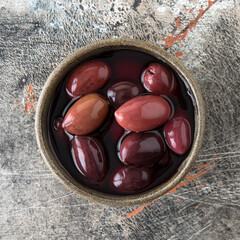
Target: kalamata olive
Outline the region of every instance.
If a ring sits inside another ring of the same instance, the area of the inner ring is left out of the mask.
[[[152,175],[151,177],[152,172],[147,168],[138,168],[131,166],[124,166],[113,173],[113,176],[112,176],[110,185],[112,185],[112,187],[120,192],[130,192],[135,193],[142,190],[152,183],[153,179]]]
[[[189,148],[191,144],[191,126],[189,122],[186,118],[182,117],[173,117],[170,121],[165,124],[164,129],[163,127],[165,139],[170,149],[174,152],[180,155],[186,153]]]
[[[74,136],[72,142],[72,151],[74,162],[77,168],[80,172],[83,175],[87,178],[92,181],[101,181],[104,177],[106,175],[107,169],[107,163],[105,153],[103,147],[100,142],[95,138],[87,136]]]
[[[144,73],[143,78],[143,83],[146,89],[150,92],[152,92],[156,94],[165,95],[173,94],[176,89],[177,83],[174,75],[170,69],[163,65],[158,63],[151,63],[147,68]]]
[[[171,113],[171,108],[168,102],[163,98],[159,96],[151,95],[146,95],[142,96],[139,96],[130,100],[122,105],[115,113],[115,117],[120,126],[124,128],[129,130],[138,132],[139,131],[144,131],[151,130],[160,126],[164,124],[168,119]]]
[[[92,60],[94,61],[89,61],[81,65],[77,68],[74,71],[69,77],[66,84],[66,90],[69,96],[72,97],[80,96],[97,90],[105,85],[110,78],[111,74],[111,70],[109,65],[106,62],[98,60]]]
[[[65,130],[72,134],[79,135],[84,135],[89,133],[97,129],[103,122],[107,115],[109,107],[107,101],[101,97],[101,95],[94,93],[93,94],[89,94],[84,96],[78,100],[71,106],[66,115],[63,121],[62,126]]]
[[[137,85],[133,83],[126,81],[120,81],[122,82],[118,82],[113,85],[108,89],[107,94],[109,100],[114,106],[119,107],[126,102],[131,99],[139,95],[142,91],[142,89]]]
[[[144,166],[151,165],[160,160],[163,156],[166,149],[165,143],[164,142],[160,134],[156,131],[154,132],[149,132],[131,133],[126,136],[123,141],[120,148],[120,155],[121,159],[125,164],[129,164],[137,166]]]

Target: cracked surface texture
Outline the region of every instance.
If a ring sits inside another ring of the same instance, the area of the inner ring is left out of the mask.
[[[169,1],[165,0],[97,0],[9,0],[0,2],[0,117],[0,234],[0,239],[155,239],[167,240],[184,239],[240,239],[239,215],[240,175],[240,99],[239,95],[240,87],[240,9],[238,0],[204,0],[200,1],[180,0]],[[34,132],[34,116],[37,100],[47,77],[58,63],[71,52],[84,45],[102,38],[128,37],[150,41],[160,46],[179,58],[192,73],[199,85],[205,102],[206,112],[206,132],[202,150],[194,167],[182,182],[166,195],[148,204],[132,207],[108,207],[89,202],[70,192],[54,178],[43,162],[37,147]]]

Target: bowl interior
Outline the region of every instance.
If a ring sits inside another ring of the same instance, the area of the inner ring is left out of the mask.
[[[100,203],[117,206],[133,205],[148,202],[166,193],[179,183],[189,170],[194,163],[196,159],[202,143],[204,130],[204,108],[202,98],[197,85],[191,74],[188,71],[177,59],[157,46],[146,42],[134,39],[110,39],[94,43],[77,50],[63,60],[50,75],[45,84],[39,99],[36,115],[36,126],[35,124],[37,140],[41,153],[46,163],[54,174],[62,183],[73,191],[85,198]],[[81,184],[70,175],[61,164],[51,147],[49,139],[50,139],[47,125],[48,121],[47,122],[51,102],[57,87],[69,71],[87,59],[95,56],[107,51],[122,50],[134,50],[146,53],[164,62],[177,72],[184,82],[193,99],[195,119],[195,132],[192,147],[188,156],[181,165],[177,172],[166,182],[159,186],[142,193],[126,196],[116,195],[112,195],[91,189]]]

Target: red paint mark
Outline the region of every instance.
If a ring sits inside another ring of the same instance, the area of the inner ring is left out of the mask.
[[[195,206],[195,209],[198,209],[199,207],[199,205]]]
[[[184,182],[182,182],[175,187],[167,193],[167,194],[171,193],[176,192],[177,188],[181,187],[188,184],[190,181],[196,178],[198,178],[198,177],[207,173],[206,169],[205,171],[204,171],[192,176],[193,175],[188,175],[188,177],[186,176],[187,179],[189,179]]]
[[[186,37],[188,33],[188,31],[193,29],[196,25],[199,20],[200,19],[202,18],[206,11],[210,9],[210,7],[218,0],[212,0],[214,1],[208,0],[208,6],[204,10],[202,9],[199,10],[199,14],[197,15],[195,19],[189,21],[189,22],[185,28],[181,30],[178,34],[175,35],[175,33],[178,27],[181,26],[179,22],[180,22],[180,17],[175,20],[176,26],[173,31],[171,36],[168,36],[162,40],[166,43],[166,49],[170,48],[174,43],[183,41]]]
[[[155,200],[149,203],[144,204],[138,208],[136,209],[132,212],[126,215],[126,218],[129,218],[136,215],[140,212],[147,206],[153,203]]]
[[[35,102],[37,99],[35,96],[33,86],[31,83],[29,87],[27,90],[27,97],[24,99],[26,99],[26,103],[25,110],[27,114],[31,114],[29,113],[33,112],[33,107],[35,107]]]
[[[199,187],[198,185],[198,189],[200,189],[204,187],[204,185],[200,185]]]
[[[179,202],[179,199],[176,199],[177,202]]]
[[[174,31],[175,34],[176,29],[180,27],[181,26],[180,21],[181,21],[181,17],[178,17],[178,18],[174,20],[176,25]]]
[[[69,45],[70,44],[66,43],[65,46],[68,47]]]
[[[176,52],[175,54],[177,58],[182,58],[180,57],[184,54],[181,52]]]
[[[192,14],[194,12],[192,10],[188,10],[190,11],[188,12]]]
[[[217,181],[217,183],[222,183],[222,181]]]
[[[175,187],[167,193],[165,195],[175,192],[176,192],[177,189],[183,186],[188,184],[191,180],[195,179],[207,173],[206,169],[205,171],[204,171],[192,176],[193,175],[187,175],[185,178],[189,179],[184,182],[182,182]],[[134,210],[134,211],[126,215],[126,218],[129,218],[136,215],[142,211],[145,207],[150,205],[155,202],[155,201],[159,199],[158,197],[157,199],[156,199],[149,203],[144,204],[138,208]]]
[[[211,166],[210,163],[205,163],[207,164],[199,165],[196,167],[199,169],[205,167],[210,167]]]

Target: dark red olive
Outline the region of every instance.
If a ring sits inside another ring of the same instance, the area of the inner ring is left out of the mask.
[[[72,141],[72,151],[74,162],[77,168],[80,172],[83,175],[87,178],[92,181],[100,181],[105,177],[107,170],[107,163],[105,154],[104,149],[100,142],[95,138],[87,136],[75,136]]]
[[[147,186],[151,184],[153,180],[153,178],[151,175],[152,171],[147,168],[136,168],[132,166],[125,166],[115,171],[111,179],[111,185],[112,185],[114,189],[118,190],[120,192],[130,192],[134,193],[138,191],[144,190]]]
[[[158,63],[151,63],[147,68],[144,73],[143,78],[143,83],[146,89],[150,92],[161,95],[167,95],[172,94],[176,91],[177,83],[174,75],[170,69],[163,65]]]
[[[110,67],[106,62],[98,60],[92,60],[94,61],[89,61],[81,65],[77,68],[74,71],[69,77],[66,84],[66,91],[69,96],[72,97],[80,96],[89,93],[93,92],[104,86],[108,81],[109,80],[111,75],[111,71]]]
[[[126,81],[122,81],[115,84],[114,84],[108,89],[107,94],[109,100],[114,106],[119,107],[126,102],[131,99],[139,95],[142,91],[142,89],[137,85],[133,83]]]
[[[124,139],[121,145],[120,152],[121,159],[125,164],[129,164],[137,166],[144,166],[151,165],[160,160],[163,156],[166,149],[165,143],[164,142],[159,132],[154,131],[156,132],[150,132],[132,133],[128,134]]]
[[[172,151],[180,155],[186,153],[189,148],[191,144],[191,126],[188,120],[184,117],[173,117],[171,120],[166,123],[163,129],[164,131],[164,136],[169,147]]]

